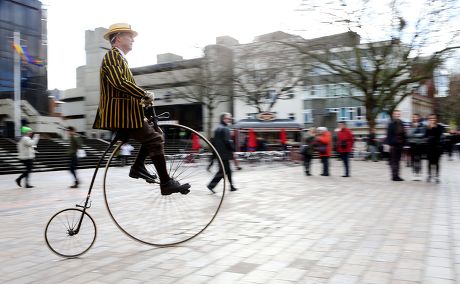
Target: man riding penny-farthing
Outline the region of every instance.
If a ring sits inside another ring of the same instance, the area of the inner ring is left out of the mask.
[[[207,185],[214,175],[207,170],[206,159],[194,159],[195,163],[186,162],[190,155],[212,156],[217,155],[221,168],[222,162],[214,147],[202,134],[186,126],[167,123],[159,123],[153,107],[143,108],[153,104],[154,97],[152,93],[138,86],[128,65],[125,55],[132,49],[132,45],[137,34],[128,24],[121,23],[112,25],[103,37],[113,46],[104,56],[100,70],[100,100],[93,128],[109,130],[114,133],[114,138],[100,159],[94,173],[86,200],[79,208],[69,208],[56,213],[47,224],[45,231],[45,241],[52,251],[64,257],[74,257],[85,253],[94,243],[96,236],[96,227],[94,221],[87,211],[91,204],[89,200],[98,169],[106,154],[115,146],[106,164],[103,180],[103,188],[105,203],[111,217],[119,229],[133,239],[146,244],[158,246],[169,246],[187,241],[198,235],[208,227],[215,217],[223,200],[225,192],[225,182],[216,190],[218,194],[210,194]],[[130,138],[141,144],[135,160],[128,172],[123,168],[110,166],[112,160],[122,144],[126,143]],[[203,148],[198,154],[193,144],[199,143]]]
[[[191,185],[180,183],[170,177],[167,170],[163,148],[163,137],[160,131],[150,126],[144,116],[143,104],[149,105],[153,103],[153,93],[148,92],[137,86],[128,65],[125,55],[132,50],[132,45],[137,32],[133,31],[130,25],[124,24],[114,24],[110,28],[103,38],[108,39],[112,47],[106,54],[103,59],[100,71],[100,102],[93,128],[100,129],[108,129],[123,134],[123,137],[134,139],[142,144],[129,174],[133,178],[141,178],[152,182],[156,177],[148,173],[144,165],[146,157],[150,157],[157,171],[160,181],[161,194],[166,195],[179,192],[187,192]]]

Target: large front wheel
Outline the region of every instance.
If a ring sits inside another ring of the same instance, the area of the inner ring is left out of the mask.
[[[162,124],[161,127],[164,133],[165,139],[164,149],[167,167],[170,177],[183,184],[187,183],[191,185],[189,194],[174,193],[166,196],[161,195],[159,180],[154,183],[149,183],[142,179],[133,179],[128,176],[130,167],[108,167],[121,146],[117,146],[110,157],[106,167],[103,183],[105,202],[111,218],[122,231],[130,237],[142,243],[158,246],[168,246],[178,244],[194,238],[206,229],[214,219],[222,203],[225,192],[225,178],[213,189],[215,193],[209,190],[207,186],[218,171],[219,167],[223,168],[222,162],[215,149],[207,139],[194,130],[185,126],[173,124]],[[148,157],[145,162],[146,169],[153,175],[157,175],[156,170]]]

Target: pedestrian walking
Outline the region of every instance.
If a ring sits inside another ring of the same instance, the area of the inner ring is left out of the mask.
[[[24,164],[25,168],[23,173],[15,180],[18,186],[22,187],[21,183],[22,179],[25,179],[25,188],[31,188],[35,187],[30,184],[30,174],[33,168],[33,162],[35,158],[35,149],[37,145],[40,138],[40,134],[33,134],[32,129],[24,125],[21,129],[22,136],[20,140],[17,145],[18,155],[19,160]]]
[[[308,177],[312,175],[311,170],[311,162],[313,158],[315,142],[315,130],[316,129],[312,128],[308,131],[306,138],[305,136],[303,145],[301,145],[300,150],[301,155],[302,153],[305,172],[305,173]]]
[[[377,162],[378,162],[377,154],[378,150],[378,145],[377,141],[375,128],[371,128],[370,130],[370,134],[369,132],[367,142],[368,150],[369,150],[372,161]]]
[[[453,156],[455,145],[455,131],[452,130],[447,133],[444,133],[445,137],[444,140],[445,150],[448,156],[448,160],[451,161],[453,160]]]
[[[435,174],[434,179],[437,184],[441,181],[439,176],[440,172],[440,167],[439,163],[443,148],[441,139],[444,132],[444,127],[438,123],[438,116],[435,114],[430,114],[428,118],[428,123],[426,129],[427,148],[428,170],[427,182],[431,182],[433,177],[432,173],[432,169],[435,168]]]
[[[362,160],[362,161],[366,160],[368,155],[367,148],[367,142],[361,137],[359,137],[355,140],[352,151],[353,149],[354,151],[353,156],[355,160]]]
[[[234,165],[237,171],[238,170],[242,170],[242,168],[240,164],[240,160],[239,162],[238,157],[235,153],[233,153],[233,157]],[[209,163],[207,167],[207,171],[210,171],[212,167],[214,164],[215,158],[216,160],[216,155],[213,153],[209,158]],[[210,138],[209,140],[214,147],[214,138]]]
[[[405,129],[403,123],[400,119],[400,111],[395,109],[392,113],[392,120],[389,124],[387,128],[387,134],[386,141],[390,148],[390,165],[392,177],[392,181],[404,181],[400,176],[400,162],[403,148],[406,143],[406,134]]]
[[[316,140],[317,150],[319,153],[323,168],[321,176],[329,176],[329,159],[331,155],[332,151],[332,136],[330,132],[328,131],[326,127],[318,127],[316,131],[317,133]]]
[[[122,167],[124,167],[127,163],[128,159],[131,155],[131,153],[134,149],[134,148],[131,144],[127,143],[126,143],[121,146],[120,158],[121,166]]]
[[[350,166],[349,157],[351,152],[353,148],[354,138],[352,131],[347,127],[345,120],[338,123],[339,132],[338,130],[337,135],[337,152],[343,162],[345,171],[343,177],[350,177]]]
[[[154,100],[154,94],[143,89],[137,85],[126,59],[126,54],[132,50],[132,45],[137,34],[127,23],[118,23],[110,26],[104,37],[111,44],[111,48],[103,58],[100,70],[100,96],[99,105],[93,126],[96,129],[105,129],[114,131],[126,141],[131,137],[142,144],[135,160],[129,172],[129,176],[136,179],[141,178],[150,183],[158,182],[156,173],[149,173],[144,164],[146,157],[150,156],[159,177],[161,194],[166,195],[179,192],[185,194],[189,192],[190,184],[181,184],[170,177],[166,165],[166,161],[164,153],[164,140],[161,129],[154,129],[145,118],[143,105],[152,105]]]
[[[76,130],[73,126],[69,126],[66,130],[67,130],[69,136],[70,142],[70,146],[68,152],[68,154],[70,158],[69,170],[73,176],[74,180],[74,184],[69,187],[71,188],[78,188],[79,186],[79,181],[77,177],[78,159],[79,158],[77,154],[79,149],[81,148],[82,144],[81,138],[76,134]]]
[[[234,144],[231,139],[230,132],[228,125],[232,122],[232,115],[229,113],[222,113],[220,116],[220,122],[217,128],[215,129],[214,134],[213,144],[221,158],[224,168],[223,170],[220,166],[218,171],[207,187],[211,192],[215,193],[214,189],[220,181],[224,176],[224,169],[231,187],[230,190],[233,191],[237,190],[233,183],[232,176],[232,171],[230,165],[230,160],[234,160]]]
[[[412,122],[410,127],[408,130],[408,141],[410,148],[412,169],[413,175],[413,180],[418,181],[422,179],[421,175],[422,163],[422,157],[424,150],[426,140],[425,136],[426,128],[423,124],[420,119],[420,114],[412,114]]]

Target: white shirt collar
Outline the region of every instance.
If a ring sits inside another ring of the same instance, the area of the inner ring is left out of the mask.
[[[126,55],[125,54],[120,48],[116,47],[115,46],[116,50],[117,48],[118,50],[121,54],[124,59],[126,60]]]

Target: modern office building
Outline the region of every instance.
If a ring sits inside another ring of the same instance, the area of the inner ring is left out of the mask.
[[[47,71],[46,67],[47,57],[47,11],[43,9],[40,1],[36,0],[0,0],[0,99],[5,105],[14,100],[14,61],[15,53],[20,54],[20,75],[21,99],[29,103],[38,115],[47,115],[49,110],[47,88]],[[13,122],[8,114],[1,112],[0,119],[1,128],[7,132],[11,132]],[[19,33],[20,45],[14,46],[14,36],[15,32]]]

